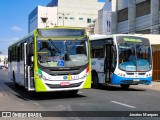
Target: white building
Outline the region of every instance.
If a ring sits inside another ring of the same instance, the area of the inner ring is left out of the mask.
[[[49,27],[50,25],[50,27],[56,25],[57,23],[57,8],[53,7],[47,7],[40,6],[36,7],[29,15],[28,20],[28,32],[32,32],[34,29],[39,28]]]
[[[7,59],[8,59],[7,55],[4,55],[0,54],[0,66],[7,66]]]
[[[92,24],[94,24],[94,20],[97,18],[98,14],[98,10],[102,9],[102,8],[104,4],[103,2],[98,2],[98,0],[53,0],[45,7],[39,6],[32,11],[29,15],[28,22],[28,32],[30,32],[34,30],[36,28],[52,27],[56,25],[57,26],[70,26],[79,27],[83,27],[87,28],[88,27]]]
[[[130,33],[155,34],[159,34],[160,32],[160,0],[111,0],[111,12],[111,33]],[[109,10],[107,9],[108,1],[108,0],[107,0],[102,10],[100,11],[99,12],[99,21],[104,21],[100,24],[95,23],[99,26],[95,29],[98,30],[95,32],[103,34],[108,34],[104,31],[105,21],[106,23],[105,16],[105,12]],[[102,27],[102,23],[104,24]]]
[[[106,0],[106,1],[102,9],[98,11],[98,18],[96,19],[95,26],[95,31],[93,31],[97,34],[111,34],[112,32],[112,7],[111,9],[112,5],[112,2],[110,0]]]

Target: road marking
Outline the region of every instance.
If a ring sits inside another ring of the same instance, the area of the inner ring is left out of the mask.
[[[118,104],[124,106],[131,108],[135,108],[137,107],[125,104],[115,101],[110,101],[110,102]]]
[[[82,93],[84,92],[77,92],[81,94]]]

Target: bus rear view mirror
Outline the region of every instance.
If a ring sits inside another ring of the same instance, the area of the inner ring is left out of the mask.
[[[34,57],[32,55],[31,57],[31,62],[35,61],[34,60]]]

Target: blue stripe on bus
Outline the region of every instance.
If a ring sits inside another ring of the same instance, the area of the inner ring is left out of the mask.
[[[152,82],[152,77],[144,78],[129,78],[121,77],[115,74],[112,74],[112,79],[111,83],[114,84],[118,85],[121,84],[151,84]],[[132,81],[136,79],[139,79],[139,81]]]

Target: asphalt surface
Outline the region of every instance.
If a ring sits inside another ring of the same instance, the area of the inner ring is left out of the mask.
[[[119,117],[113,117],[121,112],[124,113],[136,113],[141,114],[139,113],[148,111],[151,115],[155,111],[160,117],[160,91],[151,89],[148,89],[144,87],[139,87],[133,86],[127,91],[123,90],[118,86],[106,86],[99,89],[90,89],[80,90],[76,96],[70,96],[65,92],[40,93],[35,95],[31,95],[22,88],[18,89],[15,89],[12,82],[8,78],[8,74],[7,70],[0,70],[0,111],[62,111],[62,117],[58,117],[34,118],[38,120],[44,119],[67,120],[122,120],[157,120],[160,118],[148,117],[127,117],[123,116]],[[106,117],[101,116],[99,114],[91,111],[102,111],[103,114],[111,115],[111,117]],[[0,119],[13,119],[17,120],[17,118],[1,118]],[[65,112],[71,116],[65,117]],[[72,111],[71,115],[66,111]],[[81,111],[80,113],[76,113],[76,111]],[[100,117],[96,117],[96,113],[99,116]],[[28,120],[33,118],[25,118]]]

